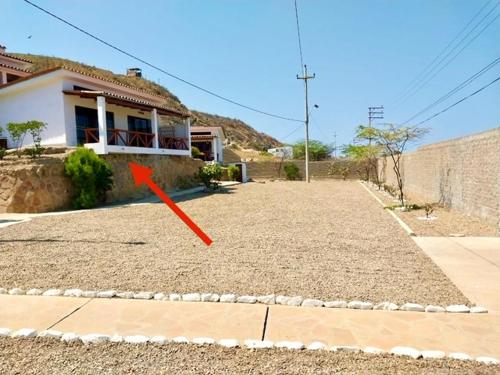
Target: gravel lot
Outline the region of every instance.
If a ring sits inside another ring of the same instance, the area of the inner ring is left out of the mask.
[[[329,374],[333,373],[358,374],[388,373],[393,374],[492,374],[500,372],[500,366],[489,366],[467,361],[447,360],[417,360],[394,357],[389,355],[379,356],[360,354],[303,351],[299,352],[283,350],[266,350],[228,349],[217,346],[209,347],[197,347],[192,345],[170,344],[163,346],[153,346],[141,347],[122,344],[101,344],[94,346],[86,346],[82,344],[67,344],[48,339],[0,339],[0,373],[5,374],[171,374],[272,374],[276,373],[297,374]]]
[[[257,295],[271,294],[300,295],[328,300],[337,299],[426,303],[443,305],[469,302],[440,270],[414,243],[399,226],[356,181],[329,181],[301,182],[282,182],[252,183],[230,187],[226,192],[192,197],[179,203],[183,210],[215,241],[209,249],[163,204],[139,205],[40,218],[0,230],[0,287],[107,289],[140,291],[185,292],[228,292]]]
[[[394,211],[404,222],[408,224],[413,231],[419,236],[489,236],[494,237],[500,235],[500,228],[497,228],[477,218],[463,214],[453,209],[442,207],[436,207],[431,216],[436,216],[438,219],[430,221],[417,219],[420,217],[425,217],[425,210],[421,209],[408,212]],[[377,190],[377,188],[369,187],[385,204],[390,205],[398,204],[393,198]],[[423,201],[415,200],[410,199],[410,203],[425,204]]]

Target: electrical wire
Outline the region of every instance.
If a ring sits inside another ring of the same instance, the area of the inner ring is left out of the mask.
[[[301,40],[300,27],[298,11],[297,0],[294,0],[295,9],[296,23],[297,33],[299,50],[301,67],[302,74],[304,75],[304,65],[302,47]]]
[[[159,67],[131,53],[124,50],[81,28],[66,20],[47,10],[28,0],[24,0],[24,2],[34,7],[69,26],[74,29],[107,46],[125,55],[150,67],[170,77],[190,86],[224,101],[228,102],[232,104],[260,114],[283,120],[295,122],[303,122],[302,120],[270,113],[241,103],[232,99],[225,97],[210,90],[202,87],[196,84],[186,80]]]

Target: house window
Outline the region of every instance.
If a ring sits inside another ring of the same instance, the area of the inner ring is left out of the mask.
[[[134,131],[148,133],[152,133],[151,127],[151,123],[150,119],[146,119],[132,116],[128,116],[128,130],[130,131]]]
[[[75,107],[76,124],[77,138],[77,144],[80,145],[87,143],[85,132],[86,128],[98,129],[98,125],[97,110],[92,108],[76,106]],[[114,112],[106,112],[106,125],[108,129],[114,129]],[[95,141],[90,140],[89,139],[90,143],[95,143]],[[98,138],[98,133],[97,129],[95,133]],[[111,137],[108,131],[108,139]]]

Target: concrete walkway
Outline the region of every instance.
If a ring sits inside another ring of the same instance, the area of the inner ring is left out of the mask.
[[[441,350],[447,352],[464,352],[474,356],[486,355],[500,358],[500,314],[459,314],[371,311],[280,306],[276,305],[174,302],[115,299],[92,299],[61,297],[21,296],[0,295],[0,326],[13,329],[32,328],[39,330],[51,329],[80,334],[98,333],[112,335],[163,335],[167,337],[184,336],[189,339],[200,337],[270,340],[275,341],[287,340],[300,341],[307,344],[317,340],[329,345],[355,345],[360,347],[373,346],[388,350],[395,346],[409,346],[422,350]]]
[[[471,302],[487,308],[492,313],[500,314],[500,237],[414,237],[415,241],[423,250],[443,271]]]

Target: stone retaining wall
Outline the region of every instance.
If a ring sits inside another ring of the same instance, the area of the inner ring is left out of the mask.
[[[11,158],[0,162],[0,212],[32,213],[47,212],[71,208],[73,189],[70,180],[64,176],[64,160],[67,154],[57,154],[43,157],[39,159],[24,159]],[[145,197],[152,193],[145,187],[136,188],[128,166],[130,161],[152,167],[154,171],[153,179],[163,190],[172,191],[175,187],[175,181],[178,176],[193,176],[204,163],[200,160],[177,156],[151,155],[113,154],[102,157],[112,165],[114,185],[112,190],[107,193],[106,200],[110,202]]]
[[[403,155],[402,162],[403,178],[406,191],[411,199],[427,202],[439,202],[462,212],[482,219],[491,224],[500,228],[500,127],[496,129],[444,142],[429,145],[421,147],[415,151]],[[390,184],[397,185],[392,166],[392,159],[379,159],[379,172],[382,178]]]
[[[357,172],[358,168],[358,165],[351,161],[343,159],[339,159],[335,161],[328,160],[326,161],[314,161],[310,162],[309,170],[311,178],[343,178],[339,175],[329,175],[329,171],[332,164],[335,163],[340,165],[349,167],[350,172],[348,178],[360,178]],[[247,174],[249,178],[256,179],[271,179],[284,178],[286,176],[282,168],[280,177],[278,174],[279,162],[275,161],[261,161],[257,162],[246,162],[247,166]],[[282,164],[293,163],[299,167],[301,177],[304,178],[305,174],[305,162],[302,160],[287,160]]]

